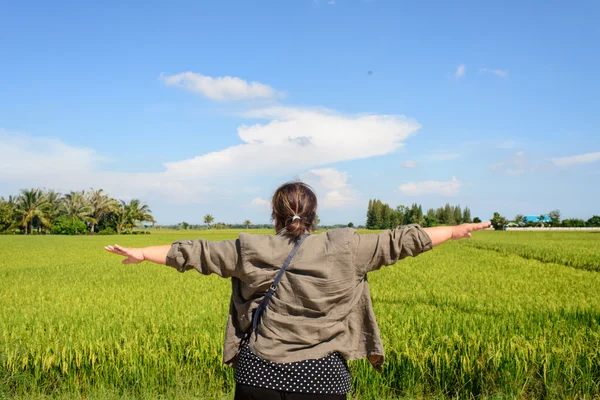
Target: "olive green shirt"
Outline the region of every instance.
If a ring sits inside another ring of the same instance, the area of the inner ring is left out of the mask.
[[[407,225],[375,234],[359,234],[355,229],[345,228],[310,235],[299,248],[260,320],[257,339],[253,333],[250,343],[251,350],[261,358],[279,363],[293,362],[324,357],[336,350],[348,360],[367,358],[379,372],[384,361],[384,351],[371,301],[367,273],[386,265],[391,265],[408,256],[415,256],[432,248],[431,239],[419,225]],[[238,239],[216,242],[203,239],[175,241],[167,255],[167,264],[181,272],[192,269],[206,275],[213,273],[225,278],[231,278],[232,291],[224,344],[223,362],[230,366],[235,366],[240,342],[251,329],[253,314],[295,244],[283,231],[275,235],[253,235],[241,233]]]

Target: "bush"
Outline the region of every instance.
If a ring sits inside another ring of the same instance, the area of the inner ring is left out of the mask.
[[[51,230],[51,234],[74,235],[86,233],[88,229],[86,224],[82,220],[78,219],[72,219],[66,216],[57,217]]]
[[[115,235],[117,234],[115,230],[111,227],[106,227],[98,232],[99,235]]]

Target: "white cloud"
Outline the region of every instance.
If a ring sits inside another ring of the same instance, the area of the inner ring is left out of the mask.
[[[499,77],[505,78],[508,76],[508,72],[507,70],[495,69],[484,68],[480,68],[479,72],[482,73],[491,73]]]
[[[417,168],[418,166],[417,162],[414,160],[409,160],[402,162],[402,164],[401,165],[406,168]]]
[[[331,111],[279,107],[250,111],[244,116],[254,119],[266,119],[264,123],[240,126],[238,132],[241,144],[186,160],[164,163],[164,170],[159,172],[133,173],[106,171],[102,164],[104,160],[92,149],[72,146],[57,139],[43,138],[12,134],[0,130],[0,151],[3,156],[0,160],[0,184],[9,183],[23,187],[47,187],[62,191],[87,189],[91,187],[101,187],[115,197],[124,199],[141,198],[146,201],[157,200],[162,203],[193,204],[207,201],[207,195],[237,181],[245,185],[244,179],[254,176],[284,176],[331,163],[366,158],[390,153],[402,146],[405,139],[418,131],[420,125],[413,120],[398,115],[343,115]],[[340,196],[336,201],[335,193],[323,197],[328,204],[344,202],[348,197],[344,187],[338,187]]]
[[[215,78],[192,72],[184,72],[174,75],[166,76],[162,73],[159,78],[168,86],[180,87],[195,93],[201,94],[215,101],[232,101],[245,99],[262,98],[272,98],[281,95],[274,89],[270,86],[259,82],[247,82],[237,77],[232,77],[228,76]]]
[[[266,119],[266,123],[240,126],[237,131],[242,144],[186,160],[166,163],[166,175],[177,177],[195,177],[241,175],[250,175],[258,173],[284,174],[337,162],[366,158],[390,153],[401,147],[405,139],[416,132],[421,127],[416,121],[395,115],[344,115],[326,110],[314,110],[285,107],[274,107],[250,111],[244,115],[249,118]]]
[[[318,197],[319,204],[319,208],[324,209],[330,209],[339,208],[355,204],[358,198],[359,194],[355,187],[347,182],[348,178],[347,174],[332,168],[327,168],[323,169],[314,169],[300,175],[300,179],[311,186],[315,191]]]
[[[251,201],[251,206],[259,208],[265,208],[270,209],[271,207],[271,203],[269,200],[265,200],[259,197],[257,197]]]
[[[458,78],[465,76],[466,72],[466,68],[465,64],[462,64],[458,66],[455,73],[455,77]]]
[[[327,3],[330,5],[335,5],[335,3],[336,5],[335,0],[332,0]]]
[[[410,196],[415,196],[431,194],[436,194],[444,196],[453,196],[459,193],[462,182],[454,177],[449,181],[434,181],[412,182],[406,183],[399,186],[399,191]]]
[[[97,155],[96,151],[89,148],[72,146],[56,138],[38,137],[0,130],[0,166],[0,183],[9,184],[17,188],[34,187],[43,187],[55,189],[61,192],[93,188],[102,188],[112,196],[126,200],[134,198],[157,198],[177,203],[190,203],[199,202],[212,188],[207,184],[174,179],[162,173],[131,173],[102,171],[103,164],[107,159]]]
[[[456,153],[438,152],[436,152],[426,156],[427,161],[428,160],[435,161],[447,161],[457,159],[461,155]]]
[[[588,153],[579,155],[562,157],[554,158],[550,160],[557,166],[560,167],[570,166],[571,165],[585,163],[592,163],[600,160],[600,152],[596,152],[592,153]]]
[[[82,147],[72,147],[55,138],[47,137],[36,137],[0,130],[0,171],[2,171],[2,180],[21,181],[29,181],[33,179],[41,181],[49,177],[64,174],[76,174],[89,173],[97,162],[102,160],[93,149]]]

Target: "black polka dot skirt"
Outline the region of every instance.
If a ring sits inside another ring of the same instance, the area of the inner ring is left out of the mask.
[[[345,394],[351,391],[351,375],[344,357],[336,352],[324,358],[312,359],[289,363],[276,363],[262,359],[253,353],[246,341],[241,347],[234,376],[235,381],[240,384],[288,392],[323,394]]]

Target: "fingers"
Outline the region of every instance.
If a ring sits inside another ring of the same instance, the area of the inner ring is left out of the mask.
[[[115,248],[120,251],[125,255],[131,255],[132,253],[132,251],[130,249],[122,247],[117,244],[115,244]]]
[[[113,246],[107,246],[103,247],[108,251],[115,254],[125,256],[129,256],[131,252],[128,248],[124,248],[116,244]]]

